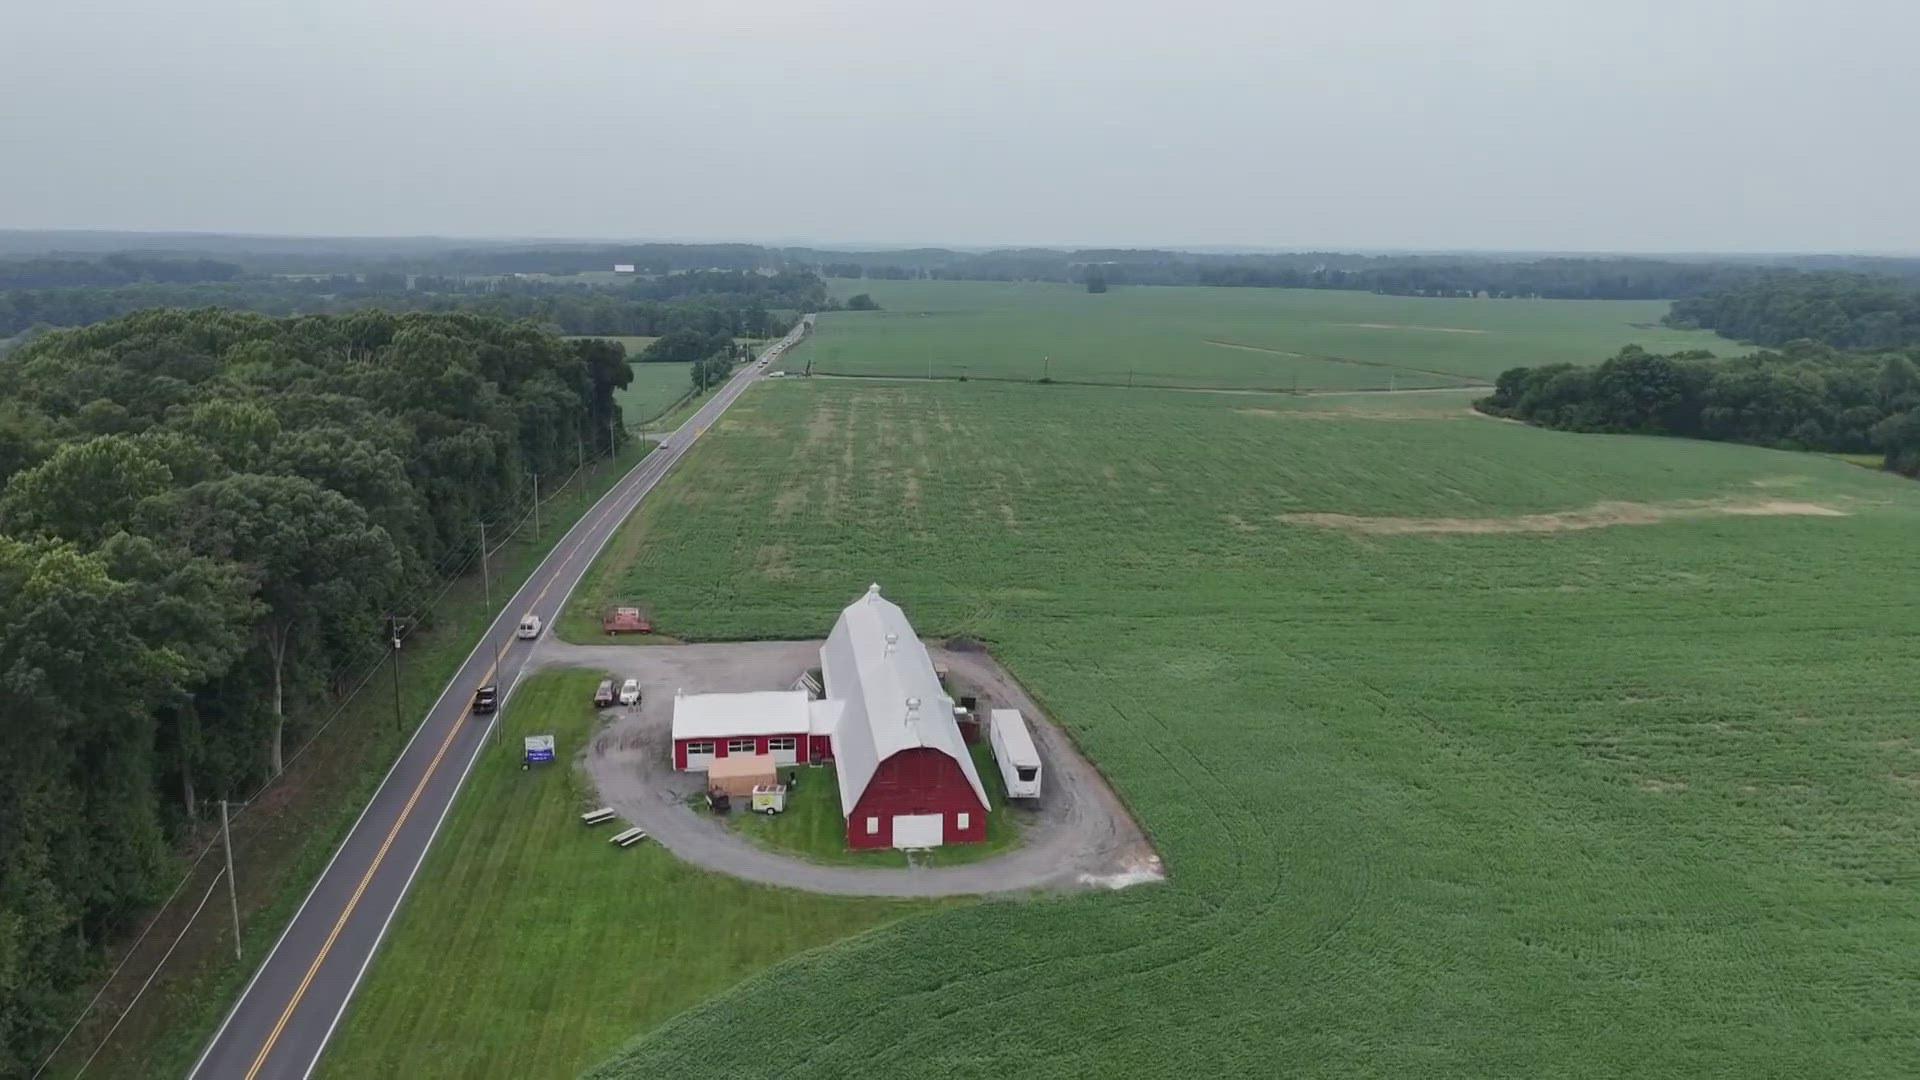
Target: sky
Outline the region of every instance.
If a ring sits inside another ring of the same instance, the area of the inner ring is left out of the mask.
[[[210,0],[14,2],[0,21],[0,227],[827,243],[1738,252],[1920,252],[1919,62],[1920,4],[1907,0],[1188,0],[695,0]]]

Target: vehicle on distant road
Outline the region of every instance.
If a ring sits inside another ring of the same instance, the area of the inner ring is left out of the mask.
[[[475,692],[472,705],[472,711],[476,714],[491,714],[496,710],[498,702],[498,690],[496,685],[490,684],[479,687]]]
[[[626,706],[639,705],[641,698],[641,692],[637,679],[630,678],[624,681],[619,692],[619,704]]]
[[[523,616],[517,630],[517,636],[522,639],[532,639],[538,637],[542,629],[542,621],[537,615],[529,613]]]

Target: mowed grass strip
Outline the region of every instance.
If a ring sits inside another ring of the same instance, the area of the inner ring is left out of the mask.
[[[1509,367],[1561,362],[1596,363],[1629,342],[1657,351],[1704,348],[1732,355],[1742,348],[1711,333],[1661,328],[1665,301],[1569,301],[1417,298],[1342,291],[1141,286],[1092,295],[1075,286],[1050,283],[832,281],[836,294],[868,292],[883,306],[880,312],[823,312],[819,333],[790,355],[783,366],[847,375],[1041,379],[1116,384],[1291,390],[1436,387],[1487,384]]]
[[[600,672],[557,670],[534,675],[516,691],[503,714],[507,728],[474,767],[384,945],[322,1062],[321,1075],[333,1077],[572,1077],[634,1034],[788,957],[929,907],[908,902],[830,898],[756,886],[692,869],[649,842],[622,851],[608,841],[624,824],[584,827],[577,816],[594,805],[574,761],[591,739],[597,718],[588,703]],[[555,763],[521,770],[522,738],[533,733],[556,736]]]
[[[627,527],[628,563],[597,568],[608,588],[648,595],[664,628],[686,638],[800,637],[871,579],[904,604],[923,634],[981,637],[1077,740],[1130,804],[1168,864],[1167,884],[1032,904],[966,905],[901,923],[776,970],[643,1037],[593,1076],[884,1075],[1435,1077],[1911,1076],[1920,1001],[1908,959],[1920,950],[1920,768],[1911,685],[1920,639],[1907,628],[1920,601],[1920,487],[1830,458],[1719,444],[1543,431],[1475,416],[1449,395],[1302,400],[1032,385],[780,380],[751,390]],[[1582,527],[1550,532],[1370,533],[1299,520],[1297,514],[1485,521],[1618,504],[1743,507],[1743,513],[1581,516]],[[1818,504],[1842,517],[1755,510],[1769,502]]]

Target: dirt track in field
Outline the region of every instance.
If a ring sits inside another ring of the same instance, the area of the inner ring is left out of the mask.
[[[968,864],[948,866],[868,867],[817,864],[755,844],[687,802],[701,790],[700,774],[675,772],[669,760],[672,700],[677,690],[692,692],[787,689],[802,670],[818,664],[819,641],[642,646],[584,646],[543,640],[531,666],[577,666],[641,680],[642,706],[608,709],[581,763],[603,803],[689,864],[765,884],[828,894],[917,897],[1122,887],[1164,878],[1162,864],[1120,800],[1069,739],[987,653],[930,647],[937,662],[947,664],[956,683],[981,696],[981,708],[1014,707],[1026,714],[1043,761],[1045,793],[1020,845],[1001,855]]]
[[[1847,511],[1823,504],[1781,500],[1652,504],[1629,502],[1600,502],[1581,509],[1553,513],[1494,518],[1455,518],[1369,517],[1330,513],[1294,513],[1277,516],[1279,521],[1379,534],[1451,534],[1548,533],[1620,526],[1650,525],[1672,520],[1695,520],[1723,516],[1847,516]]]

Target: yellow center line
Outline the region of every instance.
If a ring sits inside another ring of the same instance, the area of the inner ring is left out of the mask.
[[[355,910],[372,878],[383,863],[395,838],[409,817],[425,787],[433,776],[456,735],[464,728],[456,719],[430,762],[329,933],[246,1073],[246,1080],[254,1080],[272,1051],[289,1020],[330,951],[344,926]],[[531,605],[537,607],[556,582],[567,560],[563,559],[551,574]],[[598,528],[615,510],[625,496],[621,496],[596,518],[594,528]],[[498,666],[497,660],[480,679],[481,686],[493,682]]]
[[[436,771],[454,737],[463,729],[456,720],[435,754],[349,900],[246,1074],[248,1080],[253,1080],[263,1065],[344,926],[355,910],[373,876],[382,864],[398,832],[410,815],[425,787]],[[532,604],[537,606],[557,580],[560,571],[557,566]],[[479,682],[484,685],[492,682],[497,672],[497,663],[490,666]],[[615,507],[609,507],[596,518],[595,528],[613,513]]]

